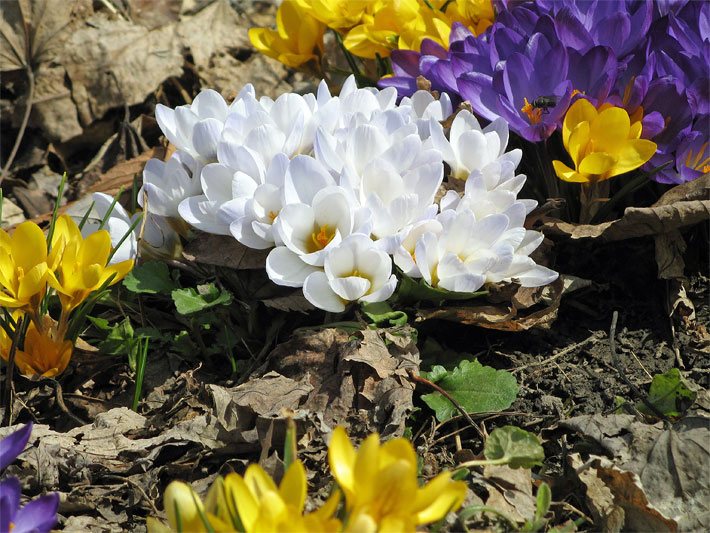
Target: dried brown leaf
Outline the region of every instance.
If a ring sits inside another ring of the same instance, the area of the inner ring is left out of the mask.
[[[706,444],[710,439],[710,418],[695,416],[689,416],[667,428],[661,423],[651,425],[638,421],[633,415],[586,415],[563,421],[561,425],[575,430],[594,440],[608,453],[592,456],[597,473],[614,494],[616,504],[624,508],[626,517],[625,530],[642,531],[664,529],[686,531],[710,529],[710,478],[697,473],[710,470],[710,452]]]
[[[237,241],[231,236],[208,234],[199,234],[186,245],[183,252],[185,259],[201,264],[230,268],[240,270],[248,270],[263,269],[269,250],[257,250],[246,247]]]
[[[514,303],[507,304],[501,303],[494,305],[448,306],[435,309],[418,309],[416,320],[421,321],[440,319],[468,325],[473,325],[485,328],[511,332],[528,330],[534,327],[541,328],[549,328],[556,318],[561,298],[564,292],[564,278],[560,278],[541,291],[524,291],[516,302],[515,297],[516,293],[512,295]],[[524,305],[545,302],[542,309],[527,311]],[[520,310],[516,307],[516,303],[521,306]]]
[[[611,490],[598,475],[596,469],[585,464],[578,453],[568,455],[570,464],[582,484],[586,487],[585,500],[595,521],[595,526],[604,533],[618,533],[623,529],[625,518],[624,508],[615,504],[614,495]]]
[[[522,468],[512,469],[506,465],[498,466],[487,465],[484,469],[484,478],[488,487],[489,496],[486,502],[486,506],[497,510],[518,523],[522,523],[533,518],[535,513],[535,498],[533,494],[531,470]]]
[[[102,116],[110,109],[119,105],[133,105],[141,103],[167,78],[181,75],[183,63],[180,42],[172,25],[152,30],[125,20],[108,18],[104,13],[97,13],[86,21],[85,25],[74,32],[68,42],[62,62],[71,81],[73,99],[76,104],[81,123],[86,126]]]
[[[540,229],[547,235],[562,236],[573,239],[598,238],[603,241],[608,242],[661,234],[702,222],[710,219],[710,200],[681,201],[644,208],[628,207],[620,219],[596,225],[586,224],[576,224],[553,220],[544,223]]]

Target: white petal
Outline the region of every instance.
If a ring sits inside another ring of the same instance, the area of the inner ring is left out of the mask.
[[[213,118],[208,118],[195,123],[192,135],[192,143],[197,153],[207,161],[216,161],[217,157],[217,150],[224,123],[218,120]]]
[[[333,291],[342,298],[347,301],[356,301],[366,294],[370,290],[371,284],[370,280],[355,276],[349,276],[349,277],[330,279],[329,284]]]
[[[318,271],[311,274],[305,279],[303,287],[303,294],[308,301],[315,306],[326,311],[338,313],[345,310],[345,305],[343,301],[330,287],[327,276],[322,272]]]
[[[284,246],[280,246],[273,249],[267,257],[266,264],[266,271],[270,279],[278,285],[294,287],[302,287],[306,278],[312,273],[320,270],[305,263],[293,252]]]
[[[213,118],[218,120],[223,123],[226,118],[228,110],[227,104],[219,93],[211,89],[204,89],[194,99],[191,106],[192,111],[195,112],[200,119]]]
[[[202,170],[200,177],[204,193],[208,200],[220,204],[232,199],[232,183],[234,175],[234,171],[227,166],[217,163],[213,163],[205,166]]]
[[[207,233],[226,235],[230,235],[229,225],[224,223],[217,218],[217,211],[220,206],[210,201],[204,195],[187,198],[179,204],[178,209],[180,216],[187,222],[194,227]]]
[[[250,248],[257,249],[268,249],[274,245],[273,241],[269,241],[257,235],[253,230],[253,221],[248,217],[243,217],[233,221],[230,225],[230,232],[240,243]]]
[[[395,290],[397,285],[397,277],[393,274],[380,288],[360,298],[360,301],[373,303],[385,301],[391,297]]]

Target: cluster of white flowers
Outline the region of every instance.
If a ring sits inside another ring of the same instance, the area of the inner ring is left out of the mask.
[[[484,283],[515,279],[525,286],[540,286],[555,280],[557,273],[534,263],[529,254],[543,241],[541,233],[525,230],[522,223],[535,202],[516,199],[526,176],[514,174],[521,157],[520,149],[507,152],[508,126],[501,118],[483,129],[471,113],[461,110],[453,121],[447,138],[442,122],[454,112],[449,100],[420,91],[396,104],[396,89],[358,89],[352,76],[348,79],[338,96],[332,96],[323,81],[315,94],[285,94],[276,99],[256,98],[252,85],[247,85],[229,106],[217,92],[204,89],[191,104],[172,109],[159,105],[156,110],[157,123],[176,150],[168,161],[151,160],[145,167],[139,201],[147,197],[147,212],[163,217],[178,217],[203,232],[234,236],[243,246],[270,250],[265,266],[270,279],[280,285],[303,288],[304,295],[315,307],[334,312],[342,312],[349,301],[380,302],[392,296],[397,284],[392,261],[409,277],[422,278],[432,286],[459,292],[476,292]],[[437,204],[435,198],[444,178],[445,163],[453,178],[466,178],[464,195],[449,190]]]

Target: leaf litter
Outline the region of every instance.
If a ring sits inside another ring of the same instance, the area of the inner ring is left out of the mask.
[[[700,274],[681,277],[690,264],[697,224],[708,219],[708,177],[671,190],[655,206],[628,210],[619,220],[599,225],[567,225],[542,214],[536,223],[556,245],[546,264],[561,260],[570,276],[544,291],[508,287],[477,300],[411,309],[420,333],[407,326],[368,328],[365,320],[330,328],[310,323],[302,312],[288,327],[279,326],[279,312],[310,311],[310,305],[293,293],[263,288],[256,270],[263,266],[263,256],[218,236],[203,236],[187,245],[177,271],[201,275],[200,287],[180,283],[146,263],[121,290],[139,294],[151,323],[140,323],[133,308],[111,317],[110,326],[125,324],[111,339],[119,356],[109,357],[88,344],[63,382],[65,405],[90,423],[81,424],[67,417],[50,385],[22,391],[13,411],[43,413],[32,442],[13,469],[32,493],[60,490],[63,528],[72,531],[143,530],[145,515],[156,513],[163,487],[172,479],[187,479],[202,493],[216,475],[258,460],[271,474],[282,472],[281,448],[287,418],[295,419],[310,481],[326,495],[322,472],[328,435],[336,424],[361,437],[370,431],[414,437],[425,460],[422,473],[428,477],[462,462],[500,458],[489,453],[510,423],[543,437],[544,467],[538,452],[521,452],[522,463],[471,467],[468,504],[496,512],[474,512],[464,521],[448,520],[447,529],[534,528],[544,479],[552,488],[552,503],[541,515],[559,528],[576,521],[580,530],[708,529],[708,481],[695,474],[707,465],[707,405],[705,393],[708,345],[707,278]],[[245,17],[262,17],[258,9],[245,15],[225,2],[162,2],[160,16],[144,17],[145,2],[129,0],[126,10],[111,14],[88,2],[47,2],[5,2],[0,30],[3,43],[0,69],[22,87],[22,69],[32,68],[36,84],[29,127],[38,138],[24,156],[34,172],[54,158],[70,161],[88,144],[97,152],[74,187],[75,197],[96,190],[112,193],[131,186],[146,160],[166,153],[161,145],[142,153],[133,150],[152,135],[146,117],[156,101],[184,103],[197,85],[213,86],[225,93],[252,80],[267,95],[294,89],[301,80],[259,55],[252,54],[245,35]],[[198,352],[223,355],[233,343],[214,334],[217,312],[244,303],[246,294],[259,296],[247,308],[259,341],[247,346],[248,364],[230,375],[214,360],[201,361]],[[143,333],[172,341],[174,333],[186,342],[183,348],[160,348],[148,366],[144,398],[138,413],[128,410],[133,374],[124,354]],[[622,308],[619,356],[631,388],[617,372],[607,346],[610,310]],[[479,427],[475,431],[449,400],[411,377],[425,375],[461,404]],[[500,385],[497,402],[486,404],[469,393],[483,379]],[[659,277],[668,281],[668,308],[662,311],[647,290]],[[17,91],[10,110],[14,127],[18,127],[29,102]],[[670,420],[658,422],[644,409],[639,390]],[[45,191],[21,204],[27,213],[50,197]],[[31,56],[25,57],[23,18],[30,21]],[[246,293],[235,290],[229,270],[237,269]],[[617,268],[619,255],[636,257],[636,265]],[[468,362],[458,367],[445,358],[451,350]],[[116,119],[134,128],[123,136],[116,133]],[[441,343],[434,352],[423,349],[431,338]],[[29,183],[22,177],[10,182],[19,191]],[[54,10],[50,21],[38,9],[45,5]],[[135,69],[149,69],[152,77],[135,77]],[[184,331],[167,331],[177,317]],[[621,404],[635,414],[612,414]],[[271,325],[257,321],[264,308]],[[680,358],[686,371],[671,371]],[[204,334],[205,346],[193,341]],[[90,47],[102,35],[101,47]]]

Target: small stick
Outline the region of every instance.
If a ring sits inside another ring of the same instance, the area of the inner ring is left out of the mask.
[[[5,384],[5,410],[2,422],[2,426],[10,426],[12,421],[12,411],[14,400],[14,393],[15,393],[13,376],[14,372],[16,351],[21,337],[23,333],[25,321],[25,317],[23,316],[18,319],[16,324],[11,347],[8,356]]]
[[[450,402],[478,433],[481,438],[485,440],[485,434],[466,411],[448,392],[429,380],[420,376],[415,375],[411,369],[407,369],[408,374],[410,379],[416,383],[420,383],[429,387],[442,394]]]
[[[515,373],[530,367],[537,366],[547,365],[547,364],[576,350],[595,340],[599,339],[599,333],[594,333],[589,337],[579,342],[567,347],[550,357],[542,361],[531,363],[514,369],[510,372]]]
[[[71,412],[66,405],[63,398],[63,390],[61,384],[57,380],[50,378],[44,378],[49,382],[50,382],[55,392],[55,396],[57,404],[62,412],[68,416],[75,422],[81,426],[89,424],[80,418],[76,415]]]

